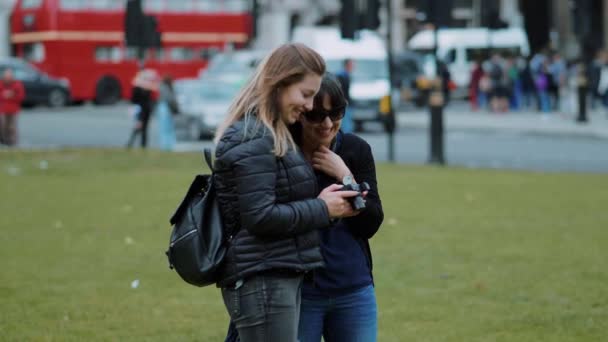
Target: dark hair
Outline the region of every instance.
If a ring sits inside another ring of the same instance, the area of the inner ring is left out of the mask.
[[[323,76],[319,91],[314,97],[313,106],[315,108],[323,108],[323,101],[326,94],[330,100],[330,104],[332,108],[344,108],[348,104],[338,79],[332,73],[326,72]]]

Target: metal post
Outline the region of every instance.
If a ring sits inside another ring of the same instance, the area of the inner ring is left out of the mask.
[[[390,162],[395,162],[395,151],[394,133],[396,124],[395,115],[392,97],[395,77],[394,72],[393,56],[392,27],[392,0],[386,0],[387,12],[387,52],[389,72],[389,105],[388,103],[389,109],[388,114],[385,119],[385,127],[388,137],[388,158]]]
[[[429,130],[430,150],[429,163],[434,164],[441,165],[445,164],[443,141],[444,130],[443,125],[443,108],[445,100],[442,91],[443,82],[439,60],[437,55],[438,43],[438,29],[437,25],[434,25],[434,40],[433,53],[435,61],[436,77],[429,98],[430,124]]]
[[[585,62],[582,60],[578,67],[577,83],[578,107],[578,116],[576,121],[580,123],[586,123],[588,122],[586,105],[587,103],[588,83],[586,73]]]

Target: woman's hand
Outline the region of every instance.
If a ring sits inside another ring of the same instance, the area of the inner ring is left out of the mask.
[[[351,175],[351,172],[342,159],[342,158],[325,146],[321,146],[318,150],[313,153],[312,160],[312,164],[313,168],[322,172],[334,178],[338,181],[341,182],[344,176]]]
[[[330,218],[341,218],[355,216],[360,212],[354,210],[348,200],[349,197],[357,196],[358,192],[354,191],[343,191],[341,190],[343,186],[338,184],[332,184],[324,189],[318,196],[318,198],[324,201],[327,206]]]

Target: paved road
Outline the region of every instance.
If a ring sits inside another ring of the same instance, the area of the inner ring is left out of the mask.
[[[500,124],[484,129],[452,125],[445,134],[446,158],[449,164],[468,167],[505,168],[546,171],[608,172],[608,139],[596,135],[568,134],[561,132],[555,134],[517,128],[501,129]],[[20,118],[21,148],[42,148],[70,146],[84,146],[119,147],[124,146],[130,131],[132,123],[127,114],[127,105],[122,104],[114,106],[100,107],[89,105],[61,109],[35,108],[24,111]],[[428,139],[427,130],[424,124],[409,124],[412,113],[401,113],[399,119],[400,127],[395,136],[396,161],[402,163],[426,164],[428,157]],[[387,137],[378,125],[369,125],[366,133],[360,135],[369,142],[378,161],[388,160]],[[206,146],[211,146],[211,142],[180,142],[176,149],[180,151],[200,150]],[[156,146],[156,127],[153,120],[150,127],[151,147]]]

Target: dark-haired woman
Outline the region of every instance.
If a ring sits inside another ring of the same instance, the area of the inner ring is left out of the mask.
[[[321,236],[321,250],[325,263],[325,268],[316,269],[305,277],[302,293],[299,333],[299,342],[320,342],[322,337],[325,342],[375,342],[377,334],[377,307],[373,280],[371,251],[368,241],[378,230],[383,220],[383,212],[378,192],[374,159],[369,145],[356,135],[343,133],[340,128],[347,103],[339,84],[331,74],[325,74],[319,91],[315,97],[313,110],[303,114],[297,124],[292,128],[292,133],[305,157],[315,170],[320,188],[337,183],[345,184],[367,182],[371,188],[365,195],[366,206],[357,216],[335,220],[332,225],[320,230]]]

